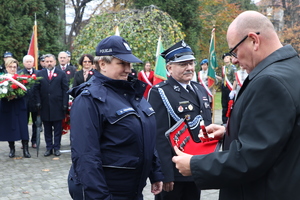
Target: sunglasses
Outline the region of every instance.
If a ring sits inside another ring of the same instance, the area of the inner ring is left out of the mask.
[[[237,54],[234,52],[239,45],[245,41],[248,37],[248,35],[246,35],[239,43],[230,50],[229,54],[234,57],[237,58]],[[257,35],[261,34],[259,33],[261,32],[256,32]]]

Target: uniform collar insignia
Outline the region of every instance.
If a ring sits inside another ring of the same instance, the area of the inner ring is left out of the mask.
[[[175,91],[180,92],[180,87],[176,85],[174,85],[173,88]]]

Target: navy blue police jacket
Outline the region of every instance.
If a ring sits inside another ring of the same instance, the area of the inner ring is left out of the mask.
[[[82,185],[85,198],[107,200],[105,199],[139,200],[143,199],[142,192],[148,177],[152,183],[163,180],[159,159],[155,148],[156,128],[156,122],[153,110],[151,106],[143,97],[143,93],[145,89],[145,83],[137,80],[133,82],[111,79],[96,71],[92,80],[72,89],[69,93],[75,98],[71,110],[71,131],[72,153],[72,166],[70,172],[70,176],[75,183]]]

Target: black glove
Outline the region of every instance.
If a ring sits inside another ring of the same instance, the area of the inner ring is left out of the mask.
[[[37,110],[40,110],[41,109],[41,105],[42,104],[38,103],[36,105]]]

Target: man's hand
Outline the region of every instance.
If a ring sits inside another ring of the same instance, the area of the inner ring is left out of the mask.
[[[223,138],[225,131],[225,127],[220,125],[212,124],[208,125],[210,126],[205,127],[207,132],[208,137],[205,137],[203,134],[201,128],[198,136],[199,137],[201,141],[205,142],[213,140],[221,140]]]
[[[167,192],[169,192],[173,190],[174,182],[164,182],[163,185],[163,190]]]
[[[151,187],[151,192],[155,195],[159,194],[162,190],[162,187],[163,183],[161,182],[156,182],[152,184]]]
[[[190,166],[190,162],[192,155],[184,153],[183,152],[179,150],[177,146],[174,146],[175,154],[176,152],[177,156],[174,156],[172,159],[173,162],[175,163],[176,167],[183,176],[189,176],[193,175],[191,173]]]

